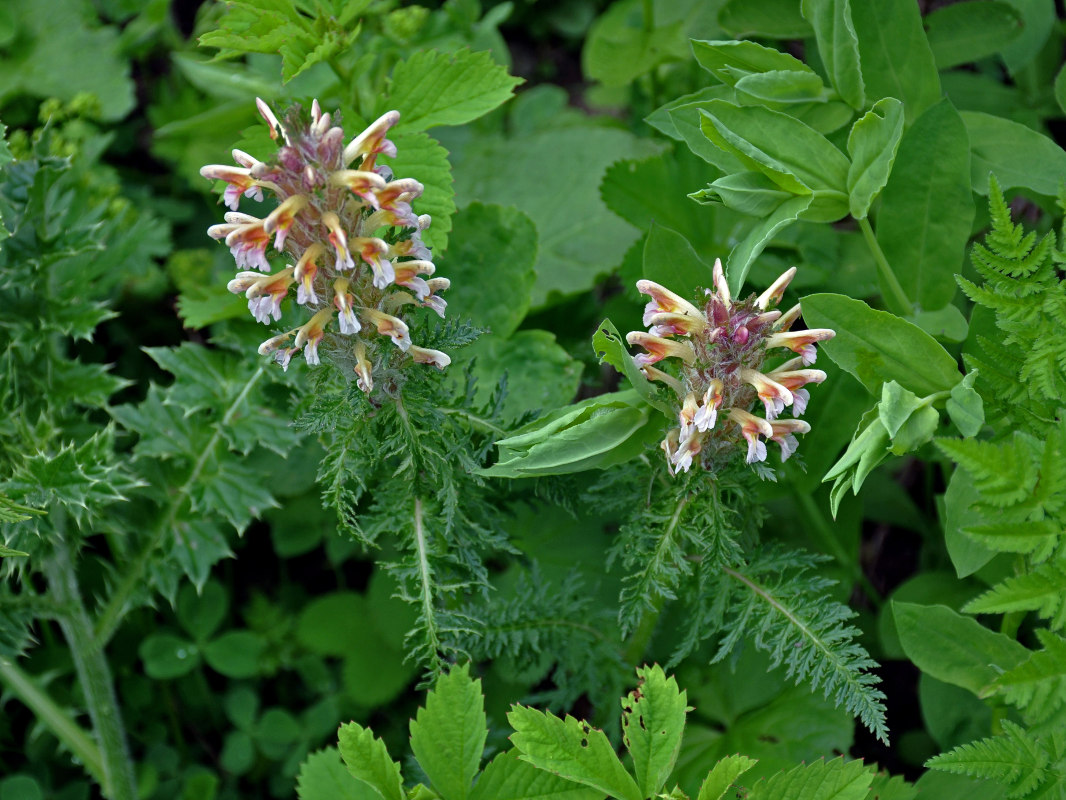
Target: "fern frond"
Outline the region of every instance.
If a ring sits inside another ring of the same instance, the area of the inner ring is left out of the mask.
[[[1004,508],[1021,502],[1031,496],[1039,475],[1033,456],[1034,447],[1031,441],[1016,434],[1012,439],[998,444],[970,439],[963,440],[937,439],[935,444],[946,454],[971,474],[984,502],[997,507]]]
[[[751,638],[757,648],[770,654],[772,667],[784,665],[788,677],[797,683],[807,683],[856,717],[881,740],[887,741],[884,695],[875,685],[881,680],[869,671],[877,666],[856,639],[860,632],[846,622],[856,615],[846,606],[827,598],[827,590],[835,583],[810,571],[823,559],[803,553],[778,551],[766,554],[743,568],[721,567],[722,571],[735,583],[727,615],[727,634],[721,642],[714,660],[720,660],[731,652],[741,637]]]
[[[1045,629],[1037,629],[1036,633],[1045,649],[1032,653],[1027,660],[997,678],[991,688],[1002,692],[1007,700],[1021,710],[1030,724],[1048,726],[1053,729],[1066,730],[1066,639]]]
[[[1008,787],[1008,798],[1022,798],[1040,789],[1040,797],[1055,797],[1055,789],[1061,792],[1066,785],[1066,767],[1063,763],[1063,756],[1066,751],[1066,734],[1055,732],[1046,737],[1035,736],[1015,723],[1005,719],[1002,723],[1004,735],[988,738],[960,746],[947,753],[939,755],[926,762],[926,767],[997,782]]]
[[[1034,611],[1041,617],[1048,620],[1052,630],[1062,630],[1066,625],[1066,571],[1060,561],[1050,561],[1039,566],[1031,572],[1009,578],[968,603],[963,610],[972,614],[990,613],[994,614],[1021,611]]]

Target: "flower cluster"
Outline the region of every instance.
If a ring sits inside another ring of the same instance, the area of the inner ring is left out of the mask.
[[[649,330],[629,332],[626,341],[647,351],[633,357],[648,379],[668,385],[677,395],[679,427],[670,430],[662,444],[671,474],[679,470],[687,472],[698,455],[706,469],[714,470],[729,460],[742,438],[747,444],[747,463],[761,462],[767,457],[765,439],[779,443],[785,461],[799,445],[795,435],[809,432],[810,426],[802,420],[777,418],[789,406],[796,417],[803,413],[810,397],[804,385],[825,381],[825,372],[805,368],[817,358],[814,343],[832,338],[835,332],[826,328],[789,332],[801,313],[799,304],[784,313],[775,308],[796,271],[794,267],[785,272],[761,295],[737,302],[731,298],[720,260],[715,261],[713,276],[715,291],[705,290],[706,300],[701,308],[650,280],[637,281],[637,290],[650,297],[642,320]],[[771,350],[785,347],[798,355],[764,374],[761,370]],[[677,359],[677,376],[653,366],[666,357]],[[759,400],[764,405],[764,417],[751,412]]]
[[[307,363],[319,364],[319,348],[324,342],[334,363],[350,366],[361,390],[369,393],[374,386],[374,365],[390,358],[378,349],[384,337],[416,362],[443,368],[451,362],[447,354],[412,344],[407,325],[400,316],[403,305],[427,306],[443,317],[446,304],[439,294],[450,286],[446,278],[434,277],[435,267],[420,234],[431,224],[429,215],[416,216],[410,204],[423,193],[423,184],[411,178],[393,179],[390,168],[376,163],[379,155],[396,156],[396,147],[385,135],[399,120],[398,111],[387,112],[346,145],[343,131],[313,102],[309,119],[295,106],[281,122],[261,99],[256,104],[280,147],[274,159],[263,162],[238,149],[232,153],[239,166],[209,165],[200,170],[203,177],[224,182],[225,223],[210,227],[209,236],[225,241],[241,270],[228,285],[230,292],[246,294],[251,315],[264,325],[281,319],[281,305],[294,289],[296,303],[307,308],[311,316],[305,324],[265,340],[259,347],[260,354],[270,354],[285,369],[295,353],[302,350]],[[265,191],[272,193],[280,204],[263,219],[237,211],[241,195],[262,201]],[[270,246],[292,263],[273,273],[266,252]]]

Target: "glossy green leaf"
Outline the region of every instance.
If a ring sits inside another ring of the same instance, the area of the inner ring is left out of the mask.
[[[200,652],[196,645],[186,639],[167,633],[152,633],[141,642],[138,651],[147,675],[156,680],[166,680],[176,678],[186,674],[200,664]]]
[[[400,130],[411,132],[443,125],[461,125],[480,117],[508,100],[522,79],[509,75],[506,68],[493,62],[491,53],[462,50],[449,54],[427,49],[415,53],[393,67],[389,88],[378,104],[378,114],[393,109],[401,113]]]
[[[1026,648],[1006,635],[989,630],[973,619],[942,605],[920,605],[893,601],[892,608],[901,644],[909,659],[924,672],[941,681],[965,688],[977,695],[1001,674],[1021,663],[1029,655]]]
[[[692,40],[692,51],[698,64],[723,83],[732,86],[741,78],[746,75],[781,70],[813,73],[811,67],[793,56],[775,49],[750,41],[730,41]]]
[[[969,140],[960,115],[948,101],[943,101],[925,112],[903,136],[891,175],[881,195],[881,204],[877,219],[877,240],[906,294],[924,310],[937,310],[947,305],[956,292],[955,274],[961,272],[975,211],[970,184]]]
[[[567,779],[592,787],[619,800],[643,800],[644,796],[619,759],[604,732],[568,715],[564,720],[552,714],[517,705],[506,715],[515,732],[510,738],[524,760],[541,769],[547,770]]]
[[[1066,180],[1066,151],[1051,139],[1022,124],[1000,117],[978,112],[961,112],[961,118],[965,124],[972,156],[971,171],[974,192],[988,195],[989,173],[994,174],[1000,186],[1005,190],[1009,188],[1026,188],[1054,198]]]
[[[851,161],[847,180],[850,214],[858,220],[866,217],[873,202],[888,182],[903,133],[904,116],[902,103],[894,98],[882,98],[865,115],[854,123],[849,135],[847,145]]]
[[[928,40],[938,69],[942,70],[962,64],[974,62],[1001,51],[1022,33],[1022,22],[1020,13],[1009,3],[996,0],[972,0],[940,7],[930,12],[924,19]]]
[[[722,758],[708,774],[701,785],[697,800],[723,800],[730,789],[735,788],[737,780],[743,773],[751,769],[758,761],[742,755],[737,754]]]
[[[853,2],[849,4],[860,57],[861,69],[866,96],[872,98],[895,97],[903,102],[906,121],[909,126],[928,108],[941,100],[941,88],[935,61],[924,32],[919,6],[910,0],[880,0],[876,2]]]
[[[810,26],[800,12],[798,0],[764,0],[755,4],[749,0],[726,0],[718,12],[718,22],[722,29],[739,39],[745,40],[756,37],[762,37],[780,39],[803,39],[811,34]]]
[[[916,326],[889,313],[872,309],[861,301],[834,294],[815,294],[802,299],[803,315],[808,326],[834,329],[836,337],[822,345],[827,355],[841,367],[856,377],[872,394],[879,395],[884,381],[895,380],[903,387],[922,397],[951,389],[962,377],[955,359],[933,338]]]
[[[694,297],[701,289],[713,285],[712,268],[699,257],[687,239],[679,233],[653,222],[645,241],[643,256],[643,277],[660,284],[683,296]]]
[[[488,731],[480,680],[470,679],[469,665],[453,666],[449,672],[438,679],[434,689],[427,694],[424,707],[420,708],[410,726],[412,751],[435,790],[446,800],[466,800],[478,770]]]
[[[850,0],[803,0],[801,7],[803,15],[813,28],[818,46],[818,51],[832,85],[840,95],[852,108],[862,109],[865,104],[866,90],[861,69],[859,43],[852,17]]]
[[[956,386],[952,388],[950,396],[946,403],[946,409],[951,419],[965,437],[974,437],[980,432],[984,424],[984,416],[983,401],[980,395],[974,390],[973,385],[977,375],[977,371],[971,371]]]
[[[401,778],[399,765],[391,759],[383,742],[373,736],[373,732],[355,722],[350,722],[342,725],[339,730],[339,748],[340,754],[351,776],[373,788],[384,800],[406,800]]]
[[[755,260],[772,240],[775,235],[802,217],[812,204],[813,198],[809,195],[791,197],[785,200],[767,216],[756,223],[733,249],[728,258],[726,270],[727,279],[731,290],[735,296],[739,296],[749,270]]]
[[[486,767],[471,794],[471,800],[602,800],[603,793],[582,784],[574,782],[540,769],[520,759],[516,750],[509,750],[496,756]]]
[[[680,748],[688,709],[686,692],[680,690],[674,677],[667,677],[660,666],[637,668],[638,688],[622,700],[622,725],[623,741],[633,760],[634,774],[643,797],[653,797],[661,791],[674,768]]]
[[[739,79],[734,86],[740,103],[744,105],[765,104],[771,106],[778,104],[795,104],[827,101],[827,90],[818,74],[793,70],[776,70],[746,75]]]

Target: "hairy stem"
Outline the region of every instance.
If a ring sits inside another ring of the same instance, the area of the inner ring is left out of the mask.
[[[108,599],[108,603],[97,618],[94,634],[102,649],[114,634],[128,610],[129,598],[140,587],[151,558],[166,536],[172,529],[178,514],[187,498],[189,491],[199,478],[210,456],[221,439],[223,429],[230,424],[234,416],[264,372],[266,367],[260,366],[250,378],[223,416],[195,463],[185,483],[173,494],[166,510],[141,551],[129,561],[125,572]]]
[[[425,623],[426,634],[433,648],[432,661],[432,667],[435,672],[439,669],[438,657],[439,649],[439,639],[437,635],[433,605],[433,582],[432,571],[428,558],[428,550],[423,522],[422,498],[415,497],[413,522],[418,561],[418,567],[422,613]]]
[[[886,304],[894,313],[904,316],[910,316],[913,312],[913,305],[899,281],[876,239],[874,232],[867,217],[858,221],[865,240],[873,256],[880,275],[888,289],[888,293],[884,298]]]
[[[102,763],[103,794],[111,800],[134,800],[138,797],[132,762],[129,755],[124,728],[110,671],[102,645],[94,636],[92,623],[84,606],[70,549],[71,545],[60,534],[55,540],[53,553],[42,563],[52,596],[69,610],[57,619],[67,641],[98,744]]]
[[[34,713],[35,718],[53,733],[56,737],[84,767],[97,784],[105,785],[105,769],[102,755],[99,748],[90,735],[71,719],[67,713],[37,683],[34,678],[6,659],[0,658],[0,681],[26,706]]]

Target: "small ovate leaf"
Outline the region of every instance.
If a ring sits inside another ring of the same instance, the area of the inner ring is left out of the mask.
[[[454,668],[439,678],[434,689],[427,694],[425,706],[419,709],[410,726],[412,751],[435,790],[446,800],[466,800],[478,769],[488,731],[480,680],[471,680],[468,663]]]
[[[227,632],[203,646],[203,655],[208,664],[216,671],[230,678],[238,679],[254,677],[260,673],[262,657],[267,647],[267,641],[256,632],[245,630],[237,630]]]
[[[394,109],[401,113],[400,130],[411,132],[442,125],[462,125],[484,115],[510,98],[521,79],[509,75],[506,68],[493,62],[491,53],[463,50],[450,54],[431,50],[419,51],[395,66],[392,73],[388,91],[378,104],[379,113]]]
[[[902,103],[894,98],[882,98],[864,116],[855,122],[849,135],[847,145],[851,161],[847,180],[850,214],[858,220],[866,217],[873,202],[888,182],[903,133],[904,116]]]
[[[640,680],[638,687],[622,700],[622,729],[625,746],[633,759],[634,773],[643,797],[653,797],[661,791],[674,768],[681,745],[687,710],[687,693],[680,690],[674,677],[667,677],[659,665],[636,669]]]
[[[622,764],[604,733],[569,715],[563,720],[553,714],[515,705],[506,717],[515,731],[510,738],[524,760],[539,768],[576,782],[592,787],[619,800],[643,800],[644,796]]]
[[[169,633],[155,633],[150,635],[141,642],[138,652],[148,676],[156,680],[167,680],[179,677],[188,673],[200,664],[200,652],[194,643]]]
[[[355,722],[351,722],[341,726],[339,730],[339,748],[341,756],[349,772],[353,777],[371,787],[385,800],[406,800],[401,778],[399,765],[391,759],[383,742],[373,736],[373,732]]]
[[[973,0],[951,4],[935,9],[923,18],[930,47],[939,70],[977,61],[999,52],[1019,37],[1022,32],[1021,14],[1009,3],[992,0]]]
[[[923,406],[922,399],[913,393],[905,389],[894,380],[882,384],[882,398],[878,406],[879,419],[890,436],[894,439],[902,426],[913,413]]]
[[[737,789],[736,782],[741,775],[749,770],[756,764],[758,760],[737,754],[721,759],[708,774],[701,786],[697,800],[726,800],[726,794],[732,789]]]
[[[712,182],[707,188],[692,193],[688,196],[700,204],[720,204],[731,209],[750,216],[767,217],[785,202],[794,196],[780,187],[762,172],[750,171],[741,171],[726,175]]]
[[[974,370],[967,374],[956,386],[952,388],[950,396],[946,403],[946,409],[952,421],[965,437],[974,437],[980,432],[984,424],[984,409],[982,397],[974,390],[973,385],[978,373]]]

